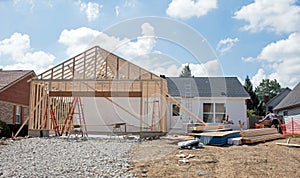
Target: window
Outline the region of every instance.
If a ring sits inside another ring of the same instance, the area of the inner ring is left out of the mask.
[[[283,116],[288,116],[288,111],[283,111]]]
[[[214,110],[213,107],[213,103],[204,103],[203,106],[203,121],[208,123],[212,123],[213,121],[213,114]]]
[[[226,107],[224,103],[215,103],[215,122],[218,123],[222,123],[224,119],[226,116]]]
[[[204,122],[211,123],[222,123],[224,118],[226,117],[226,105],[223,103],[204,103],[203,106],[203,118]]]
[[[173,104],[172,107],[172,116],[180,116],[180,107],[179,107],[175,104]]]
[[[16,106],[16,114],[15,112],[16,118],[16,122],[14,123],[19,124],[21,123],[21,106]]]

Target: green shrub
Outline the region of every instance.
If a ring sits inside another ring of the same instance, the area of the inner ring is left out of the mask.
[[[3,123],[0,119],[0,138],[4,137],[8,138],[11,137],[11,131],[8,125],[4,122]]]

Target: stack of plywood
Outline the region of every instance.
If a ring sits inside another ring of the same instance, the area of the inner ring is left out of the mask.
[[[240,132],[240,133],[242,137],[242,142],[245,143],[249,143],[264,142],[270,140],[278,139],[280,138],[284,138],[284,135],[278,133],[277,129],[275,128],[263,128],[259,129],[254,129],[244,130]]]

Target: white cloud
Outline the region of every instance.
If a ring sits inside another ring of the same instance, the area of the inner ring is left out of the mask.
[[[257,76],[262,76],[262,71],[271,71],[267,73],[269,75],[263,74],[267,77],[271,79],[276,79],[280,83],[282,87],[287,87],[285,86],[291,87],[295,86],[300,80],[299,72],[300,66],[300,59],[299,61],[300,51],[298,45],[300,42],[300,33],[292,33],[287,39],[283,39],[265,46],[257,57],[257,60],[265,63],[264,67],[257,74]]]
[[[261,69],[258,69],[257,73],[252,77],[251,81],[253,85],[254,88],[258,86],[262,80],[262,79],[266,79],[267,76],[266,75],[264,69],[260,68]]]
[[[169,56],[166,55],[159,52],[154,52],[152,53],[140,56],[138,56],[130,61],[141,67],[158,75],[175,76],[179,76],[181,69],[181,64],[176,61]]]
[[[228,38],[220,40],[217,46],[217,50],[222,54],[220,55],[223,55],[231,49],[239,40],[238,38]]]
[[[247,62],[252,62],[256,61],[256,58],[250,57],[242,57],[242,61]]]
[[[66,54],[70,56],[70,57],[75,55],[86,50],[88,46],[97,36],[102,35],[102,33],[98,31],[85,27],[83,27],[76,29],[66,30],[66,29],[61,32],[58,42],[67,46]]]
[[[118,16],[119,16],[119,9],[120,7],[119,6],[115,6],[115,15]]]
[[[88,21],[93,21],[97,19],[99,15],[100,9],[101,7],[102,9],[102,5],[98,5],[100,4],[93,2],[83,3],[85,2],[80,2],[80,11],[85,13],[88,19]]]
[[[288,33],[298,31],[300,28],[300,7],[296,5],[297,0],[277,0],[273,1],[267,0],[255,0],[254,2],[248,5],[242,7],[239,11],[235,12],[234,17],[235,19],[244,20],[249,23],[243,27],[244,30],[248,30],[254,32],[265,30],[273,31],[277,33],[282,33],[280,32]]]
[[[124,2],[125,7],[135,7],[137,3],[137,1],[135,0],[125,0],[125,4]]]
[[[61,34],[59,38],[59,42],[67,46],[67,53],[70,57],[75,55],[87,49],[92,44],[98,45],[103,48],[116,54],[152,72],[158,75],[163,74],[167,76],[179,76],[180,73],[185,64],[181,64],[176,60],[172,59],[159,51],[153,50],[155,46],[156,42],[155,35],[155,29],[149,23],[145,23],[141,25],[141,35],[136,39],[132,40],[125,38],[121,39],[117,37],[111,36],[101,32],[84,27],[72,30],[64,30]],[[191,69],[194,76],[222,76],[222,70],[217,60],[209,60],[205,63],[201,64],[189,64]]]
[[[139,37],[138,36],[136,41],[130,41],[125,39],[118,49],[116,49],[116,53],[120,54],[130,59],[134,58],[134,57],[150,53],[154,47],[156,42],[154,28],[148,23],[143,23],[141,27],[142,33],[141,31],[142,36]]]
[[[154,28],[148,23],[144,23],[141,27],[141,36],[137,37],[137,39],[132,40],[125,38],[121,39],[117,37],[110,36],[102,32],[91,29],[86,27],[82,27],[77,29],[67,30],[63,30],[60,36],[58,41],[63,44],[67,46],[67,53],[70,57],[75,55],[85,50],[93,44],[98,45],[103,48],[107,50],[117,54],[126,59],[131,59],[138,56],[150,53],[155,45],[156,40],[154,36],[155,35]]]
[[[34,51],[30,46],[30,37],[26,34],[14,33],[11,37],[0,41],[0,61],[11,61],[6,65],[2,66],[5,70],[9,69],[28,70],[35,70],[36,74],[37,73],[41,72],[50,67],[55,58],[55,56],[49,53],[48,53],[41,51]]]
[[[22,9],[26,9],[24,10],[29,9],[31,13],[32,12],[33,12],[34,7],[35,9],[36,3],[34,0],[13,0],[13,2],[14,6],[20,10]]]
[[[206,14],[212,10],[217,8],[217,0],[196,0],[198,1],[190,0],[172,0],[172,1],[169,5],[167,11],[166,9],[166,13],[168,16],[177,18],[186,19],[190,18],[194,16],[198,17],[206,15]]]
[[[300,54],[299,46],[300,42],[300,33],[291,33],[287,39],[280,40],[276,42],[269,44],[265,47],[262,50],[258,57],[258,59],[263,60],[270,62],[275,62],[277,63],[282,62],[286,60],[288,60],[292,58],[299,58]]]
[[[218,60],[214,59],[216,60],[208,60],[207,62],[200,64],[189,64],[192,74],[193,75],[196,77],[203,76],[222,76],[222,69],[219,67],[221,67],[218,61]],[[185,64],[181,67],[183,68],[186,64]]]

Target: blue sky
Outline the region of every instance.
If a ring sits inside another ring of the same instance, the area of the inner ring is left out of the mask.
[[[274,1],[266,0],[200,0],[196,1],[188,0],[170,0],[166,1],[156,0],[151,1],[141,0],[92,1],[74,0],[46,0],[42,1],[36,0],[1,0],[0,5],[0,67],[6,70],[19,69],[34,70],[38,74],[62,62],[96,44],[157,74],[164,74],[168,76],[178,76],[184,64],[190,64],[193,76],[237,76],[243,82],[248,74],[255,87],[263,78],[277,79],[281,86],[293,88],[300,80],[299,70],[300,66],[300,0],[278,0]]]

